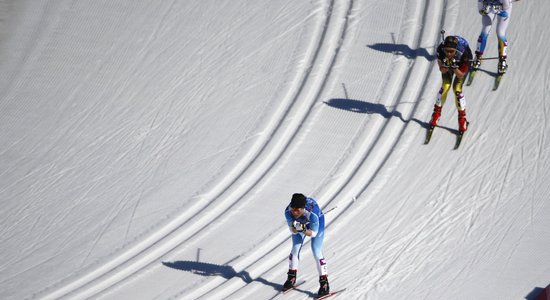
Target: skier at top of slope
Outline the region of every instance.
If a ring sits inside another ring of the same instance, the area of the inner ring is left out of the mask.
[[[472,52],[467,41],[463,38],[459,36],[451,36],[446,37],[444,41],[437,47],[437,62],[442,75],[443,82],[438,94],[431,120],[430,125],[435,127],[441,115],[441,109],[446,100],[447,95],[452,83],[455,96],[455,104],[458,111],[458,117],[459,131],[462,133],[467,130],[466,109],[465,111],[466,102],[462,90],[463,84],[469,69],[470,62],[472,58]]]
[[[483,54],[486,47],[488,36],[496,15],[497,21],[496,33],[498,41],[499,62],[498,67],[498,73],[502,74],[506,72],[508,66],[506,61],[507,57],[507,46],[508,42],[506,36],[506,32],[510,19],[512,11],[512,0],[478,0],[478,10],[481,15],[482,26],[480,34],[478,38],[477,45],[475,53],[476,57],[472,65],[473,69],[478,69],[480,67]]]
[[[314,199],[305,196],[296,192],[292,197],[290,204],[286,207],[284,212],[288,227],[292,234],[292,249],[289,258],[289,268],[287,281],[284,284],[283,290],[287,290],[293,287],[296,283],[296,278],[299,261],[299,255],[306,236],[311,237],[311,249],[316,261],[316,265],[319,275],[319,279],[320,287],[318,291],[318,297],[326,295],[330,293],[326,263],[322,253],[325,219],[320,207]]]

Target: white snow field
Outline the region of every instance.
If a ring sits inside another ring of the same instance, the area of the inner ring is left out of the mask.
[[[157,1],[0,0],[0,299],[312,299],[318,290],[318,276],[308,243],[303,249],[298,278],[307,282],[284,296],[277,294],[286,278],[291,241],[282,212],[296,191],[314,197],[328,212],[324,249],[332,290],[342,290],[333,299],[532,299],[550,283],[550,79],[548,14],[550,1],[522,0],[514,3],[509,30],[509,70],[497,92],[492,90],[497,60],[485,60],[472,86],[464,87],[470,127],[459,150],[453,150],[458,118],[451,93],[429,146],[423,143],[441,78],[434,59],[435,46],[441,41],[440,30],[464,36],[474,48],[482,23],[474,0],[355,0]],[[498,54],[494,27],[486,51],[487,58]]]

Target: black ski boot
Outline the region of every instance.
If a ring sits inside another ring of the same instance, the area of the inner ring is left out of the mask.
[[[501,57],[499,58],[498,69],[498,74],[505,74],[507,70],[508,66],[506,59],[506,57]]]
[[[288,276],[286,281],[283,286],[283,291],[286,291],[293,288],[296,283],[297,270],[295,270],[289,269],[288,273],[287,274]]]
[[[321,275],[319,279],[320,287],[318,291],[317,298],[319,298],[327,295],[331,292],[330,291],[328,280],[328,276],[326,275]]]
[[[476,51],[476,56],[473,61],[472,64],[472,71],[476,71],[480,68],[482,59],[482,54]]]

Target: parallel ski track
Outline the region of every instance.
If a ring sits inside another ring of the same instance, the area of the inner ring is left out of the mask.
[[[48,299],[75,298],[81,299],[95,296],[135,274],[172,250],[200,233],[199,229],[207,226],[230,209],[274,167],[296,135],[316,101],[316,97],[326,80],[339,49],[326,49],[327,41],[340,36],[339,29],[334,30],[331,22],[335,0],[322,3],[322,10],[327,13],[312,41],[307,60],[278,109],[266,127],[265,134],[256,142],[234,170],[223,179],[209,194],[204,196],[208,201],[207,205],[200,201],[180,215],[173,218],[167,223],[138,238],[135,244],[112,255],[108,261],[101,261],[72,278],[64,279],[32,296],[34,298]],[[290,119],[290,125],[282,125]],[[312,74],[323,74],[322,76]]]
[[[294,80],[294,84],[268,125],[265,134],[252,148],[248,154],[225,180],[219,183],[207,197],[209,203],[206,211],[204,204],[198,204],[141,239],[136,244],[113,255],[111,260],[102,262],[80,274],[76,279],[62,281],[34,296],[46,299],[73,298],[90,298],[127,279],[185,242],[197,235],[198,229],[207,226],[238,203],[277,163],[294,139],[318,98],[329,81],[332,69],[345,42],[349,18],[354,2],[350,0],[343,3],[333,0],[323,3],[323,10],[327,12],[325,20],[319,25],[321,29],[313,40],[313,47],[300,76]],[[397,164],[401,155],[400,150],[406,149],[411,142],[413,134],[406,134],[407,123],[395,118],[390,118],[379,127],[378,139],[362,141],[361,151],[357,151],[346,163],[345,167],[347,176],[334,182],[321,198],[330,199],[327,204],[341,206],[331,218],[333,222],[327,225],[336,230],[347,222],[339,216],[354,214],[352,198],[359,197],[373,198],[377,189],[388,180],[382,173],[391,172],[391,165]],[[396,62],[396,74],[389,76],[391,82],[384,92],[384,99],[394,99],[395,110],[399,110],[404,118],[410,119],[417,109],[424,83],[429,75],[432,64],[419,58],[415,60],[401,60]],[[245,269],[251,274],[265,274],[282,262],[279,257],[285,257],[288,232],[282,231],[269,241],[234,263],[233,267],[238,272]],[[433,12],[443,10],[437,0],[431,0],[414,7],[415,17],[422,26],[402,25],[403,38],[401,42],[420,47],[415,41],[429,40],[436,44],[442,16]],[[186,291],[185,298],[229,298],[236,293],[251,294],[256,288],[243,289],[244,281],[215,277],[193,291]],[[405,86],[400,93],[395,94],[396,86]],[[406,32],[412,28],[420,28],[418,32]],[[381,135],[385,136],[384,143],[379,142]],[[282,126],[290,118],[290,125]],[[356,139],[361,140],[364,136],[360,134]],[[173,297],[182,297],[183,292]],[[201,210],[206,213],[196,214]]]
[[[346,163],[344,175],[337,180],[319,197],[326,201],[326,206],[338,206],[331,218],[332,223],[327,224],[333,233],[345,227],[345,223],[361,212],[361,206],[374,199],[379,189],[389,181],[389,175],[402,158],[405,152],[414,142],[418,128],[414,126],[408,131],[411,118],[417,114],[426,115],[426,108],[431,108],[432,101],[425,106],[418,100],[427,92],[426,96],[429,100],[434,97],[430,89],[426,90],[428,79],[433,71],[433,61],[428,61],[421,57],[406,60],[396,56],[396,66],[389,75],[390,81],[385,88],[381,99],[394,99],[393,105],[396,112],[400,112],[403,118],[408,121],[403,122],[400,118],[391,118],[380,125],[377,137],[373,140],[365,139],[366,131],[362,131],[356,138],[361,144],[360,149]],[[416,21],[412,24],[404,21],[401,30],[402,36],[400,42],[417,49],[422,47],[431,48],[433,53],[439,40],[439,32],[445,15],[444,4],[436,0],[419,3],[408,3],[414,6],[407,9],[415,13],[410,18]],[[280,271],[286,259],[280,260],[287,255],[288,232],[282,229],[280,234],[272,237],[270,241],[247,254],[245,259],[233,264],[237,271],[246,270],[253,278],[264,277],[267,273]],[[247,285],[240,278],[228,279],[217,278],[209,282],[208,292],[203,294],[204,288],[184,295],[189,296],[200,296],[205,299],[218,299],[227,298],[242,299],[252,297],[261,285]],[[347,21],[354,4],[352,0],[348,2],[346,17],[337,19]],[[346,34],[347,24],[340,24],[342,39]],[[327,73],[325,85],[329,86],[330,73]],[[361,199],[358,201],[350,201],[350,199]],[[334,61],[339,58],[335,54]]]

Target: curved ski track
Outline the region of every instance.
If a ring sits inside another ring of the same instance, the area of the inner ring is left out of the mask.
[[[200,202],[172,220],[105,262],[100,262],[92,269],[86,270],[76,278],[64,280],[34,296],[46,299],[73,298],[81,299],[97,296],[146,268],[161,257],[200,233],[199,229],[207,226],[234,206],[273,169],[294,140],[325,87],[330,85],[333,66],[342,59],[339,54],[347,44],[346,38],[355,3],[351,0],[343,1],[330,0],[320,4],[325,18],[319,21],[317,30],[310,43],[305,63],[282,101],[278,110],[269,121],[264,134],[253,146],[237,167],[206,196],[208,209]],[[328,225],[335,231],[344,226],[349,218],[339,218],[344,214],[349,217],[358,213],[362,204],[372,199],[379,188],[387,182],[394,166],[396,166],[416,135],[418,129],[406,131],[409,121],[404,122],[399,118],[389,118],[367,131],[359,132],[356,138],[361,147],[343,163],[344,175],[330,183],[322,196],[327,206],[338,206]],[[419,100],[422,96],[426,82],[433,68],[432,62],[421,58],[406,58],[396,56],[382,92],[382,99],[390,99],[394,102],[387,105],[400,112],[404,120],[410,120],[415,113],[426,116],[426,109]],[[437,44],[445,7],[439,0],[429,0],[406,4],[411,16],[405,16],[401,25],[400,42],[415,48],[424,47],[419,41],[432,45]],[[232,263],[236,273],[246,269],[253,278],[269,272],[283,262],[279,257],[286,257],[288,233],[282,230],[269,240]],[[247,286],[242,280],[213,277],[195,290],[183,291],[172,297],[199,298],[219,299],[231,297],[243,298],[254,293],[258,286],[252,285]]]

